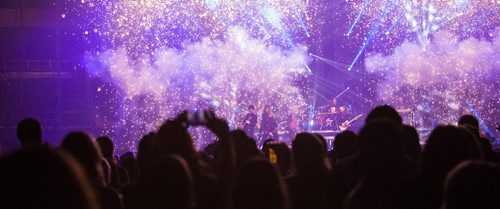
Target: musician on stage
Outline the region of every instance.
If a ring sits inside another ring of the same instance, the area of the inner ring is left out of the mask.
[[[243,122],[243,126],[242,128],[245,133],[250,137],[254,138],[254,135],[255,127],[257,123],[257,115],[253,112],[255,112],[255,106],[253,105],[249,105],[248,108],[248,112],[245,116]]]
[[[261,133],[261,139],[260,141],[262,142],[270,138],[274,139],[278,139],[277,126],[277,124],[270,106],[266,104],[262,113],[261,122],[260,135]]]
[[[349,114],[349,110],[348,106],[346,106],[338,105],[337,99],[334,97],[332,100],[332,102],[328,112],[329,113],[329,117],[325,119],[325,121],[322,127],[323,130],[337,130],[340,125],[346,120],[348,119]]]
[[[338,113],[339,109],[338,111],[337,101],[335,97],[332,100],[332,102],[329,108],[329,112],[333,114],[334,114]]]
[[[325,112],[326,117],[325,115],[324,121],[321,127],[322,130],[336,130],[339,123],[338,119],[339,111],[339,107],[337,106],[337,102],[336,98],[333,98],[331,103],[328,107],[327,112]]]

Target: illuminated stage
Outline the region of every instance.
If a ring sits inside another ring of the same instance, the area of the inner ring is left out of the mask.
[[[389,104],[398,109],[411,110],[401,113],[406,122],[424,131],[440,124],[455,124],[462,114],[471,113],[480,120],[483,133],[492,137],[499,137],[495,127],[500,118],[500,2],[489,0],[480,1],[466,0],[352,0],[290,0],[172,0],[86,0],[52,1],[44,0],[37,4],[4,2],[0,7],[3,47],[0,58],[3,68],[1,76],[2,93],[3,101],[2,138],[14,138],[10,133],[21,118],[31,116],[39,118],[45,126],[45,137],[55,145],[68,130],[83,129],[95,135],[108,135],[115,139],[120,151],[135,150],[139,138],[144,134],[157,128],[160,123],[183,110],[213,109],[217,115],[226,118],[233,129],[242,121],[248,105],[255,105],[259,119],[264,105],[271,105],[281,132],[292,127],[297,131],[320,130],[318,115],[326,111],[320,108],[331,104],[332,98],[337,97],[338,106],[346,107],[348,114],[344,119],[351,119],[381,104]],[[198,138],[197,146],[201,148],[212,141]]]

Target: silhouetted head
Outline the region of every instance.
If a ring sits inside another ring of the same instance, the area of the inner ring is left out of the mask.
[[[450,172],[445,183],[445,192],[444,196],[443,209],[469,209],[473,208],[490,209],[496,209],[500,208],[500,198],[498,198],[498,194],[500,194],[500,167],[494,163],[475,161],[467,161],[461,163]]]
[[[445,175],[454,167],[464,160],[472,159],[475,157],[471,152],[471,148],[466,138],[462,134],[458,128],[454,126],[437,126],[431,133],[427,141],[422,154],[422,174],[433,176],[438,179],[444,180]]]
[[[292,143],[292,150],[293,158],[297,167],[299,173],[303,172],[307,172],[307,170],[313,169],[317,170],[319,168],[324,168],[325,164],[326,152],[322,143],[315,135],[310,133],[304,132],[297,134],[295,138]]]
[[[51,209],[65,209],[69,208],[80,209],[98,209],[95,192],[90,185],[80,165],[70,156],[61,150],[53,151],[46,149],[38,149],[36,150],[24,151],[18,152],[8,156],[3,156],[0,160],[0,192],[2,195],[2,208]]]
[[[235,152],[237,159],[237,166],[241,165],[250,158],[254,157],[259,154],[259,150],[257,149],[256,142],[252,139],[248,137],[244,131],[240,130],[235,130],[230,133],[230,137],[233,142],[235,148]]]
[[[131,152],[126,152],[120,156],[120,163],[121,167],[125,169],[127,172],[129,179],[130,182],[134,182],[138,177],[139,175],[139,171],[137,161],[133,153]]]
[[[383,119],[375,120],[368,123],[364,126],[360,132],[359,137],[359,151],[362,156],[366,159],[377,160],[393,160],[399,158],[403,156],[403,151],[400,126],[396,124],[391,120],[384,118]]]
[[[336,135],[335,138],[333,146],[333,157],[337,160],[342,159],[346,157],[351,156],[357,153],[358,151],[358,138],[357,134],[351,131],[347,130]]]
[[[284,209],[289,208],[289,201],[284,184],[275,167],[265,159],[261,158],[257,158],[247,162],[239,169],[233,189],[231,202],[232,208],[245,209]]]
[[[459,119],[458,124],[466,127],[477,137],[479,137],[479,123],[477,119],[472,115],[464,115]]]
[[[114,150],[114,146],[113,142],[111,138],[107,136],[101,136],[97,138],[96,141],[100,149],[103,156],[108,159],[113,158]]]
[[[381,105],[383,106],[378,106],[373,109],[368,115],[364,123],[368,123],[375,120],[384,118],[390,120],[396,124],[397,125],[401,125],[402,123],[402,119],[398,112],[392,107],[388,105]]]
[[[326,140],[324,136],[318,133],[314,133],[315,136],[319,139],[322,144],[325,151],[326,154],[328,151],[328,145]]]
[[[458,122],[458,125],[469,125],[475,128],[479,128],[479,123],[477,119],[472,115],[464,115],[461,117],[460,118]]]
[[[33,118],[25,118],[18,123],[17,128],[17,136],[20,141],[22,145],[29,144],[37,145],[41,145],[42,141],[41,136],[42,138],[42,131],[41,126],[39,121]]]
[[[101,185],[103,180],[102,168],[100,166],[101,154],[99,149],[93,139],[88,133],[79,131],[70,133],[62,140],[61,147],[73,156],[82,166],[87,173],[91,182]]]
[[[182,157],[175,155],[165,155],[158,158],[153,162],[147,165],[143,174],[137,183],[136,190],[138,197],[139,195],[138,203],[141,208],[157,209],[164,208],[187,209],[194,208],[195,204],[193,180],[193,177],[188,164]]]
[[[121,155],[120,156],[120,161],[126,159],[132,158],[135,159],[135,156],[133,152],[129,151],[127,152],[126,152]]]
[[[404,151],[407,156],[415,160],[420,160],[421,155],[421,151],[420,138],[418,133],[416,129],[413,127],[409,125],[403,125],[402,128],[402,139]]]
[[[470,128],[462,126],[457,127],[466,141],[467,143],[467,151],[473,159],[484,159],[484,154],[479,139],[479,137],[475,135],[474,134]]]
[[[154,147],[154,152],[155,158],[163,155],[167,155],[174,154],[179,156],[183,158],[187,161],[191,168],[197,164],[196,152],[193,145],[193,141],[190,135],[187,130],[182,124],[177,121],[172,120],[168,120],[161,125],[157,133],[156,137],[156,141]]]
[[[154,141],[155,143],[156,133],[154,132],[150,132],[142,137],[139,142],[138,146],[137,157],[137,161],[140,173],[144,168],[145,164],[148,160],[148,157],[151,153],[151,151],[153,147]]]

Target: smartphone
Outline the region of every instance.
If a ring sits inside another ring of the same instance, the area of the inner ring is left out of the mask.
[[[208,110],[192,110],[194,111],[189,111],[187,114],[187,123],[190,125],[196,126],[199,125],[206,125],[209,120],[214,118],[213,112]]]
[[[205,111],[197,110],[193,110],[195,111],[188,111],[187,116],[187,123],[190,125],[202,125],[206,124]]]

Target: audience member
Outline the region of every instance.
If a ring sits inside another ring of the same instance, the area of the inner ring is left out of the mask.
[[[192,139],[183,123],[180,119],[175,120],[169,120],[162,124],[157,132],[155,144],[153,148],[153,158],[161,158],[167,155],[173,154],[183,158],[187,162],[193,177],[195,188],[195,195],[197,204],[202,208],[214,208],[215,206],[213,201],[215,193],[215,185],[216,181],[215,177],[204,171],[203,171],[194,147]]]
[[[70,208],[75,209],[98,209],[100,208],[96,200],[95,193],[79,164],[70,156],[61,150],[53,151],[46,149],[34,149],[30,150],[25,150],[0,158],[0,189],[2,197],[0,204],[0,208],[17,209],[66,209]]]
[[[496,209],[500,208],[500,198],[497,197],[500,193],[500,167],[490,162],[474,161],[466,161],[455,167],[448,175],[445,186],[444,199],[442,209],[470,209],[474,208],[487,209]]]
[[[21,149],[26,150],[28,150],[41,147],[42,145],[42,129],[39,121],[33,118],[26,118],[22,120],[21,120],[17,126],[17,137],[19,140],[21,144]]]
[[[291,199],[293,204],[293,208],[298,209],[320,209],[327,208],[327,194],[326,185],[330,167],[327,162],[326,150],[321,140],[315,134],[305,133],[299,133],[297,135],[292,143],[292,152],[296,167],[296,171],[294,175],[288,177],[287,182],[289,186]]]
[[[358,185],[362,179],[365,182],[359,190],[358,194],[353,196],[357,199],[350,199],[351,203],[360,200],[366,200],[368,204],[363,204],[362,207],[369,207],[370,193],[364,193],[367,191],[384,191],[383,193],[373,194],[386,199],[386,202],[380,202],[380,207],[393,207],[402,206],[404,198],[401,193],[411,181],[417,170],[417,163],[404,156],[403,151],[400,126],[392,121],[382,117],[382,119],[370,120],[361,131],[359,137],[359,150],[358,154],[338,162],[335,165],[332,169],[329,188],[330,192],[330,205],[334,208],[342,208],[347,197],[352,189]],[[395,205],[388,204],[392,203]]]
[[[454,126],[437,126],[431,133],[427,141],[422,154],[420,178],[416,192],[414,203],[415,208],[439,209],[441,205],[443,190],[443,186],[446,176],[451,169],[463,161],[471,159],[476,159],[480,152],[469,140],[461,133],[460,129]]]
[[[358,152],[358,138],[357,134],[351,131],[347,130],[336,135],[333,144],[333,149],[330,153],[330,159],[333,166],[337,161],[338,161],[354,155]]]
[[[27,118],[18,123],[17,134],[22,146],[21,151],[0,157],[0,183],[3,200],[0,208],[17,208],[136,209],[140,208],[209,209],[321,209],[326,208],[341,209],[441,209],[500,208],[500,202],[495,195],[500,192],[500,171],[489,141],[480,135],[478,119],[471,115],[465,115],[460,118],[457,126],[437,126],[430,134],[423,148],[420,144],[419,132],[413,127],[402,123],[401,117],[395,109],[387,105],[375,107],[369,114],[359,134],[349,131],[344,131],[336,135],[330,155],[331,161],[327,156],[328,145],[322,135],[303,132],[295,136],[290,149],[285,143],[271,140],[265,142],[261,153],[255,142],[241,130],[229,131],[228,123],[208,111],[203,122],[194,124],[188,120],[187,111],[165,122],[154,132],[149,133],[140,139],[136,158],[133,152],[115,153],[112,139],[103,135],[95,140],[88,134],[80,131],[68,133],[56,151],[42,145],[42,129],[37,119]],[[188,128],[193,125],[201,125],[213,132],[217,139],[204,150],[196,150]]]
[[[328,152],[328,144],[326,139],[323,135],[316,133],[313,134],[319,139],[323,146],[325,152]]]
[[[464,115],[459,119],[458,124],[465,127],[470,130],[475,137],[476,137],[479,142],[484,155],[484,158],[489,161],[496,162],[498,162],[498,160],[493,152],[491,142],[487,139],[481,136],[480,134],[479,121],[472,115]]]
[[[236,163],[237,167],[240,166],[249,159],[258,155],[259,155],[259,151],[256,144],[255,140],[247,136],[245,132],[241,130],[237,130],[230,132],[230,138],[233,142],[235,150],[236,158]]]
[[[120,156],[120,162],[119,164],[122,169],[126,171],[127,177],[125,180],[126,180],[126,183],[128,183],[136,181],[139,175],[139,172],[136,158],[132,152],[126,152]]]
[[[154,159],[151,159],[153,162],[147,164],[137,182],[131,190],[129,194],[126,194],[124,200],[126,209],[162,209],[166,208],[177,209],[190,209],[195,208],[196,204],[195,199],[193,180],[188,163],[182,158],[176,155],[164,155]]]
[[[398,112],[392,107],[388,105],[381,105],[383,106],[378,106],[373,109],[368,115],[365,120],[366,125],[367,124],[375,120],[384,118],[393,122],[397,125],[402,125],[402,119]]]
[[[110,167],[110,175],[108,185],[114,188],[119,188],[122,186],[122,182],[120,176],[120,168],[117,161],[114,157],[114,144],[111,138],[106,136],[101,136],[96,139],[96,141],[100,149],[104,159],[105,159]]]
[[[62,140],[61,147],[73,156],[82,166],[92,186],[96,189],[101,208],[112,209],[119,209],[123,208],[121,197],[117,192],[105,186],[100,161],[102,157],[99,148],[90,135],[84,132],[71,132]]]
[[[292,163],[291,150],[285,143],[272,140],[270,141],[266,141],[264,144],[262,152],[268,159],[273,165],[277,166],[278,169],[281,176],[288,176],[292,171]]]
[[[156,133],[154,132],[150,132],[142,137],[139,142],[138,146],[137,157],[137,161],[139,172],[140,173],[142,173],[144,169],[147,164],[149,157],[151,154],[155,141],[156,137]]]
[[[416,129],[413,127],[409,125],[403,125],[402,128],[402,137],[403,149],[405,153],[406,156],[418,162],[420,162],[422,149],[420,143],[420,138],[418,133]]]
[[[231,195],[231,200],[229,203],[228,208],[233,209],[289,209],[290,205],[286,187],[276,169],[269,161],[264,158],[257,158],[252,160],[251,160],[241,166],[237,174]]]

